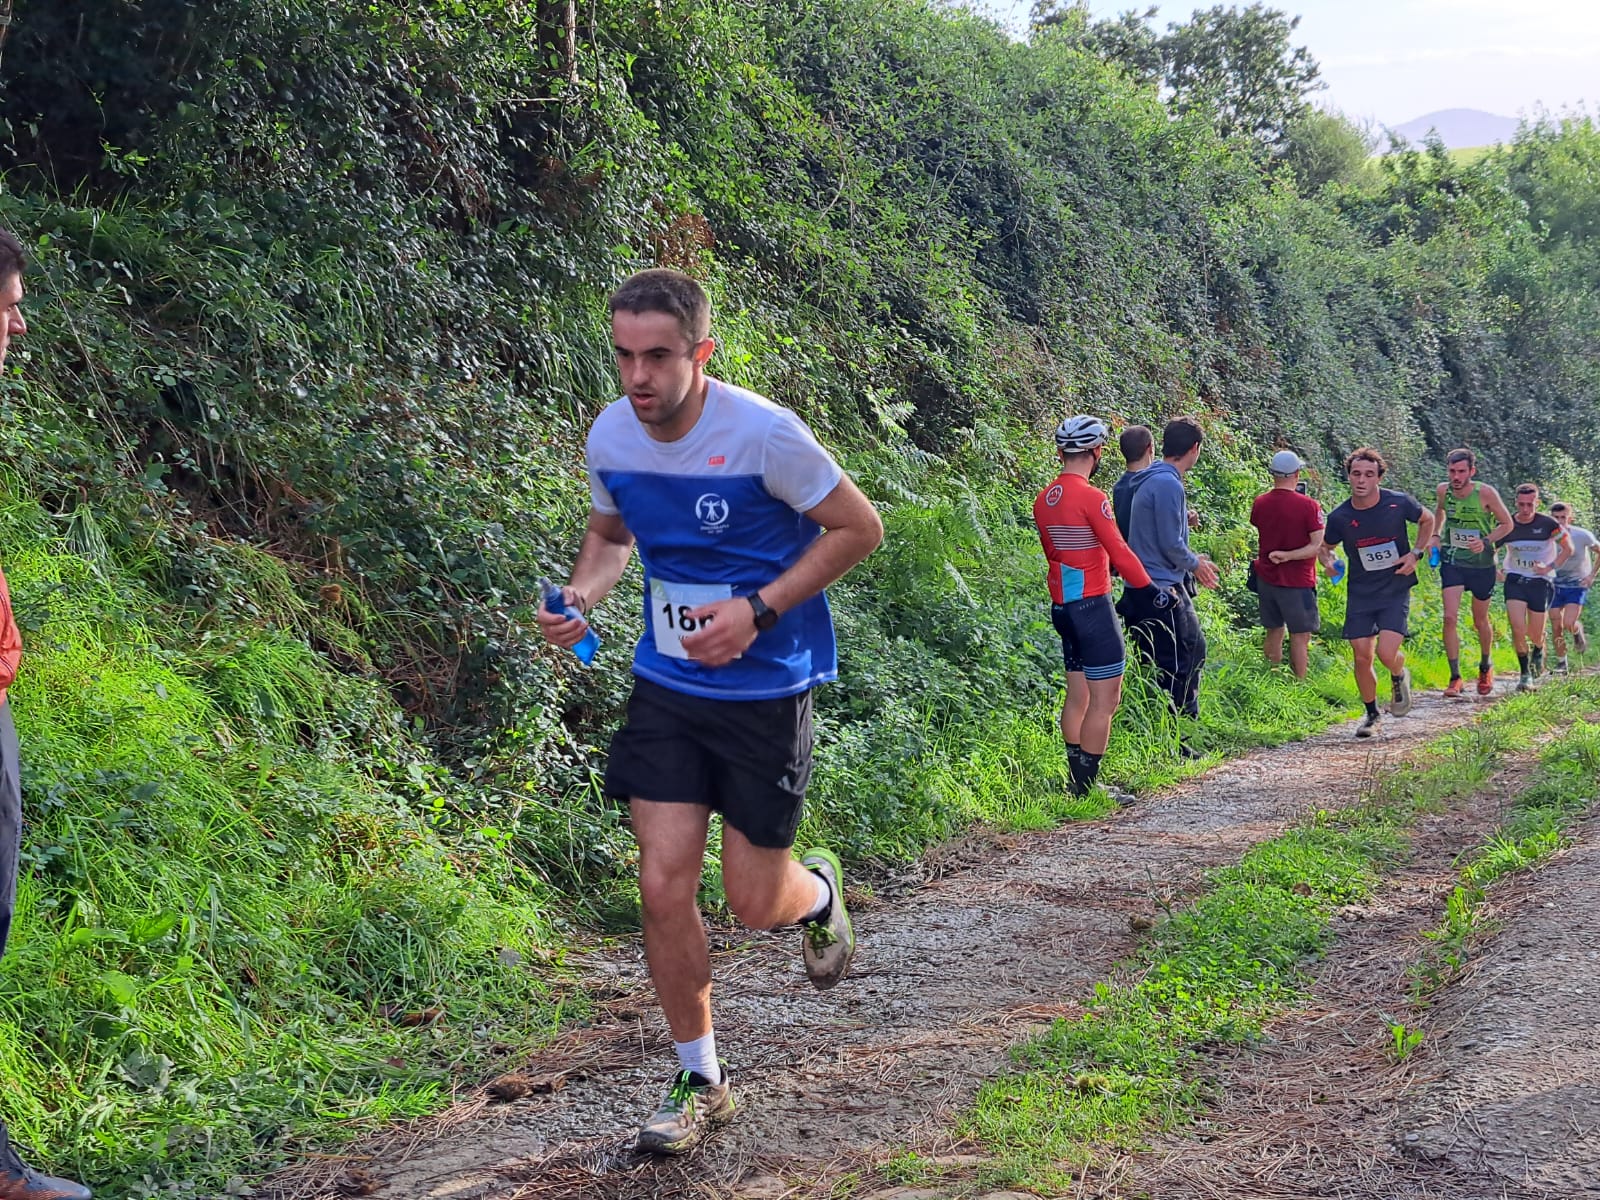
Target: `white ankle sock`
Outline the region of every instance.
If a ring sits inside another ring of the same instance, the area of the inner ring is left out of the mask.
[[[815,881],[817,890],[817,897],[812,907],[801,919],[801,923],[809,922],[821,916],[830,906],[832,898],[832,891],[827,879],[818,871],[809,871]]]
[[[681,1069],[694,1072],[712,1084],[721,1082],[721,1072],[716,1053],[715,1035],[713,1030],[700,1038],[687,1042],[675,1042],[674,1046]]]

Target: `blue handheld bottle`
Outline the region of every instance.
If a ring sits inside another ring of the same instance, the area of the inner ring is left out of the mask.
[[[1336,585],[1341,584],[1345,577],[1346,570],[1344,561],[1336,557],[1329,573],[1330,582]]]
[[[543,604],[547,612],[564,615],[571,619],[584,620],[583,614],[574,607],[565,604],[562,589],[547,578],[539,577],[538,583],[543,599]],[[601,643],[594,629],[590,627],[581,639],[570,648],[584,665],[591,665]]]
[[[1439,546],[1432,546],[1429,551],[1428,561],[1431,568],[1437,569],[1440,565],[1441,558]]]

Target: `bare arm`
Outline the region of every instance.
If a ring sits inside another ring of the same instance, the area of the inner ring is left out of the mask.
[[[1310,532],[1307,545],[1299,549],[1291,551],[1274,551],[1269,554],[1269,560],[1274,563],[1280,563],[1316,558],[1320,558],[1325,536],[1325,529],[1318,529]]]
[[[1444,510],[1444,499],[1448,486],[1448,482],[1437,485],[1436,490],[1436,503],[1433,510],[1434,528],[1433,542],[1437,543],[1444,524],[1445,517]]]
[[[867,557],[883,540],[883,524],[874,506],[849,477],[844,475],[831,492],[805,514],[824,528],[823,534],[811,543],[795,564],[757,592],[770,608],[782,614],[820,593]],[[756,639],[753,608],[745,597],[736,597],[694,609],[690,615],[701,622],[701,629],[681,640],[690,657],[708,666],[721,666],[741,655]]]
[[[1495,517],[1497,524],[1485,540],[1491,543],[1497,543],[1513,530],[1513,518],[1497,490],[1487,485],[1480,485],[1480,497],[1485,508]]]
[[[604,514],[591,509],[587,527],[569,585],[562,590],[565,601],[586,614],[616,585],[626,567],[635,541],[618,514]],[[546,612],[541,603],[536,616],[545,639],[556,646],[569,647],[582,638],[587,630],[587,622]]]

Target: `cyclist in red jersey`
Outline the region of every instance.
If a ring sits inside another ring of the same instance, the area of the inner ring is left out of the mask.
[[[1110,597],[1112,563],[1130,588],[1150,588],[1150,576],[1117,529],[1110,500],[1088,480],[1098,466],[1110,430],[1092,415],[1065,418],[1055,433],[1062,473],[1035,498],[1034,517],[1049,566],[1048,583],[1052,604],[1052,622],[1062,641],[1068,684],[1059,722],[1067,750],[1071,794],[1082,797],[1094,784],[1108,743],[1111,723],[1119,704],[1126,659],[1122,631]]]

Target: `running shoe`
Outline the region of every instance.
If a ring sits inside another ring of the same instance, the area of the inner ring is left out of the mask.
[[[1569,669],[1568,656],[1562,655],[1555,660],[1555,669],[1563,674],[1569,673]]]
[[[1463,696],[1465,687],[1463,679],[1459,676],[1451,679],[1443,694],[1446,698],[1459,698]]]
[[[1480,696],[1487,696],[1492,693],[1495,676],[1492,666],[1479,672],[1476,686],[1477,692]]]
[[[1530,661],[1530,674],[1536,679],[1540,677],[1545,673],[1544,650],[1542,646],[1535,646],[1531,648]]]
[[[1584,628],[1580,625],[1573,628],[1573,636],[1576,647],[1579,653],[1586,653],[1588,649],[1588,641]]]
[[[43,1174],[28,1167],[20,1158],[9,1142],[4,1129],[0,1126],[0,1197],[19,1200],[91,1200],[90,1189],[71,1181]]]
[[[1408,668],[1404,668],[1398,681],[1394,681],[1392,685],[1392,700],[1390,708],[1391,715],[1403,716],[1410,712],[1412,707],[1411,680],[1411,674]]]
[[[1519,673],[1519,681],[1515,690],[1518,692],[1527,692],[1532,690],[1532,683],[1530,673],[1526,671]]]
[[[1354,736],[1362,739],[1374,737],[1380,724],[1380,716],[1376,713],[1370,713],[1365,715]]]
[[[803,935],[803,959],[807,975],[818,990],[831,988],[846,976],[855,951],[855,939],[845,903],[840,861],[833,852],[824,848],[815,848],[806,852],[800,860],[802,865],[823,877],[829,885],[832,897],[828,910],[821,918],[807,923]]]
[[[662,1103],[656,1112],[639,1130],[635,1146],[642,1152],[669,1155],[683,1154],[692,1148],[710,1130],[730,1120],[735,1110],[727,1070],[723,1065],[721,1082],[713,1084],[697,1073],[683,1070],[672,1079]]]

